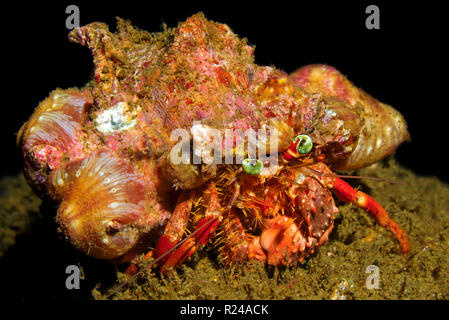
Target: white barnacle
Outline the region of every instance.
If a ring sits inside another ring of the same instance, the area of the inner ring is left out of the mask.
[[[63,186],[64,185],[64,181],[60,176],[57,180],[57,184],[60,186]]]
[[[95,125],[96,129],[104,134],[108,135],[125,130],[132,128],[137,122],[136,117],[136,112],[129,107],[128,103],[124,102],[120,102],[115,105],[105,110],[98,114],[94,120]]]
[[[76,178],[78,178],[81,174],[81,170],[77,170],[75,174]]]

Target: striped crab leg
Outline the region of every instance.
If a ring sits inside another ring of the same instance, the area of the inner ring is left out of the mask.
[[[182,238],[189,219],[190,214],[193,203],[193,196],[191,192],[187,192],[180,195],[178,199],[177,204],[164,230],[164,232],[159,239],[154,249],[148,252],[144,257],[146,259],[152,257],[156,259],[158,264],[163,264],[168,259],[170,254],[169,252],[174,250],[175,247]],[[126,270],[125,273],[132,275],[137,273],[137,264],[131,263]]]
[[[182,238],[185,228],[186,228],[193,203],[193,198],[191,192],[186,193],[182,193],[179,198],[176,206],[169,221],[165,227],[164,233],[159,239],[156,245],[154,250],[149,254],[147,256],[151,254],[156,259],[160,259],[160,262],[163,263],[168,259],[168,254],[164,256],[167,252],[173,249]]]
[[[407,253],[410,249],[409,243],[404,232],[396,222],[390,217],[386,211],[375,199],[363,192],[352,188],[348,183],[337,177],[330,179],[326,179],[326,185],[333,190],[333,191],[339,199],[347,203],[351,203],[369,212],[376,220],[380,225],[386,228],[395,235],[400,245],[402,253]]]
[[[160,270],[164,273],[168,272],[168,268],[181,264],[197,250],[199,246],[204,246],[212,237],[216,230],[218,225],[221,220],[221,214],[222,210],[214,183],[210,183],[207,189],[204,193],[206,200],[207,208],[203,218],[201,218],[192,234],[193,236],[189,236],[181,245],[172,252],[169,253],[181,239],[187,224],[192,205],[192,198],[179,202],[175,210],[174,214],[183,219],[182,228],[176,227],[172,227],[168,225],[165,233],[159,240],[154,251],[154,255],[156,259],[163,257],[162,259],[163,263]],[[175,237],[169,235],[173,229],[176,230]],[[178,224],[176,216],[174,222]]]

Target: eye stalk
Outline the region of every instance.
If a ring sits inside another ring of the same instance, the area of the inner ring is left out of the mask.
[[[263,169],[263,164],[260,160],[256,159],[252,159],[246,158],[248,159],[243,160],[242,165],[243,171],[248,174],[255,175],[257,175],[261,173]]]
[[[301,154],[305,154],[309,153],[312,149],[313,145],[313,142],[310,136],[306,135],[297,135],[287,150],[283,155],[284,160],[289,161],[294,158],[298,158]]]
[[[294,139],[293,143],[297,142],[296,149],[299,154],[306,154],[310,152],[312,148],[313,144],[312,140],[309,136],[305,135],[299,135]]]

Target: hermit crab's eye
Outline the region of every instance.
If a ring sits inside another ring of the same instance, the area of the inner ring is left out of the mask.
[[[256,175],[260,174],[263,168],[263,164],[260,160],[256,159],[252,159],[246,158],[248,159],[243,160],[242,164],[243,170],[244,172],[252,175]]]
[[[313,144],[312,140],[309,136],[305,135],[299,135],[295,138],[294,142],[298,141],[299,140],[296,147],[298,153],[301,154],[305,154],[309,153],[312,148]]]

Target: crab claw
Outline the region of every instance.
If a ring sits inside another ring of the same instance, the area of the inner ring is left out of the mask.
[[[264,227],[260,237],[260,244],[266,254],[268,263],[272,265],[287,264],[290,257],[294,256],[298,252],[302,240],[304,239],[298,227],[295,223],[293,219],[285,216],[278,216],[265,222]]]

